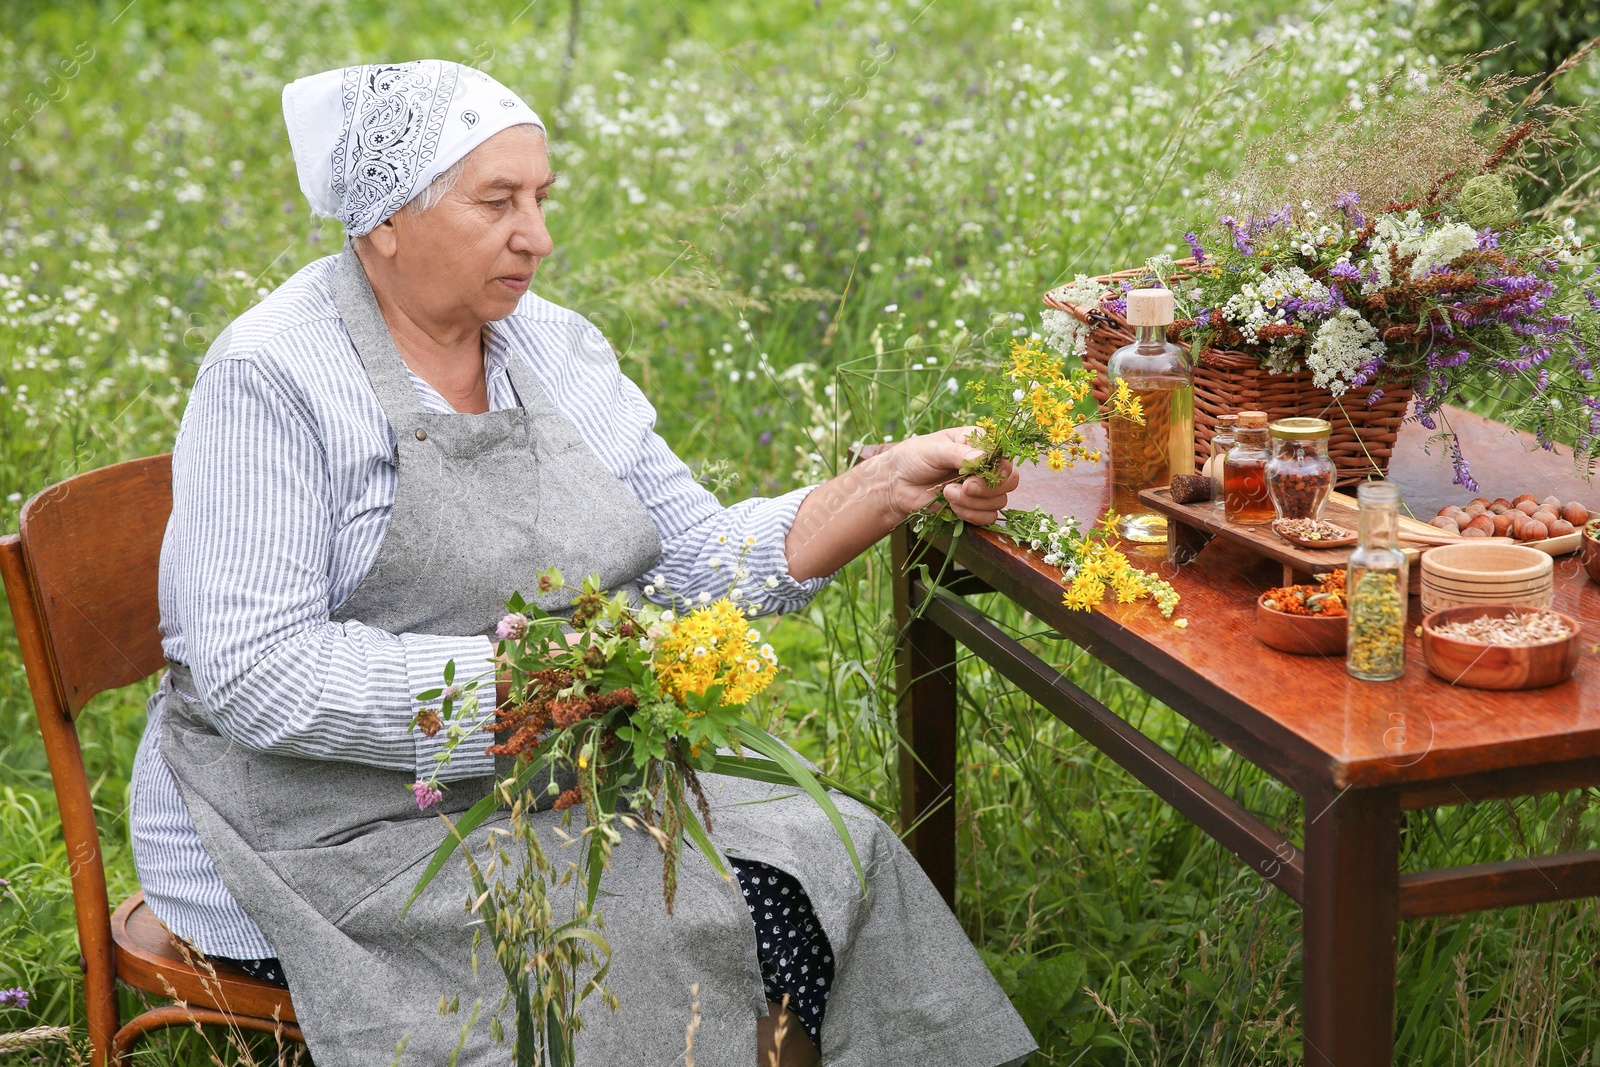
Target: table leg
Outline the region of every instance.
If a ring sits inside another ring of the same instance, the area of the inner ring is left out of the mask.
[[[1203,529],[1185,524],[1170,515],[1167,520],[1167,561],[1178,566],[1189,563],[1204,549],[1213,536]]]
[[[899,640],[896,656],[897,722],[902,745],[899,757],[900,816],[902,827],[915,826],[905,843],[948,904],[955,904],[955,781],[957,708],[955,664],[955,639],[925,619],[911,619],[908,566],[913,541],[903,524],[890,535],[894,575],[894,614]],[[941,557],[931,552],[923,558],[931,573],[938,573]]]
[[[1304,934],[1302,999],[1304,1060],[1307,1067],[1390,1067],[1393,1052],[1395,958],[1398,917],[1398,794],[1388,789],[1306,795]]]

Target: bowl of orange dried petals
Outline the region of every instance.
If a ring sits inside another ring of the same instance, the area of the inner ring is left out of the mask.
[[[1326,656],[1343,654],[1346,649],[1348,618],[1345,602],[1345,573],[1341,568],[1324,577],[1319,585],[1291,585],[1268,590],[1258,598],[1255,636],[1267,646],[1289,654]]]

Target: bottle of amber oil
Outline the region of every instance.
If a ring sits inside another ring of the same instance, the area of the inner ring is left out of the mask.
[[[1167,329],[1174,319],[1174,296],[1169,289],[1134,289],[1127,294],[1127,321],[1135,329],[1135,340],[1113,353],[1108,365],[1108,379],[1113,390],[1121,379],[1141,405],[1143,422],[1113,414],[1107,420],[1111,482],[1111,507],[1117,516],[1116,531],[1124,539],[1137,542],[1161,542],[1167,540],[1166,519],[1139,501],[1138,493],[1145,489],[1168,485],[1175,474],[1194,474],[1193,383],[1187,351],[1166,339]]]

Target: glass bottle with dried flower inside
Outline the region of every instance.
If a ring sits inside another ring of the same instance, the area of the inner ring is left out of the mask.
[[[1113,389],[1121,379],[1142,406],[1143,423],[1115,414],[1107,418],[1111,483],[1111,507],[1117,516],[1116,531],[1124,539],[1140,542],[1166,541],[1166,520],[1137,499],[1141,490],[1170,484],[1173,475],[1194,473],[1192,370],[1186,350],[1166,339],[1167,328],[1174,320],[1175,296],[1167,289],[1132,289],[1127,295],[1127,321],[1137,332],[1134,342],[1117,350],[1110,358],[1107,375]]]
[[[1347,600],[1348,620],[1347,669],[1351,676],[1368,681],[1386,681],[1402,677],[1405,667],[1405,631],[1408,590],[1408,560],[1398,546],[1398,513],[1401,500],[1399,490],[1392,482],[1364,482],[1358,489],[1360,542],[1347,563]]]
[[[1236,442],[1224,458],[1223,467],[1225,517],[1230,521],[1242,524],[1262,524],[1272,521],[1276,513],[1266,485],[1265,470],[1269,458],[1268,439],[1268,415],[1261,411],[1241,411],[1238,416],[1236,428]]]
[[[1269,426],[1272,454],[1265,468],[1267,486],[1279,519],[1318,520],[1335,481],[1335,467],[1327,452],[1332,427],[1328,420],[1312,417],[1292,417],[1273,421]]]

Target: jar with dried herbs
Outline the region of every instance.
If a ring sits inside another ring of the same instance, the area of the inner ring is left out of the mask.
[[[1371,681],[1387,681],[1403,676],[1405,668],[1405,631],[1408,589],[1408,560],[1397,544],[1400,495],[1397,487],[1388,482],[1367,482],[1358,488],[1360,542],[1347,563],[1347,605],[1348,615],[1347,672],[1355,678]]]
[[[1317,520],[1335,483],[1335,466],[1327,453],[1332,426],[1328,420],[1311,417],[1293,417],[1273,421],[1269,426],[1272,454],[1265,467],[1266,483],[1279,520],[1301,519]]]

